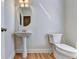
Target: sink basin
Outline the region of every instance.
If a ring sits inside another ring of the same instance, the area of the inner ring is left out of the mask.
[[[19,37],[21,37],[28,36],[32,34],[32,32],[15,32],[15,35]]]

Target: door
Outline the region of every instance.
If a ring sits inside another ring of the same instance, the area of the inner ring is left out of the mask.
[[[1,48],[1,57],[2,55],[1,59],[11,59],[15,56],[12,55],[15,55],[14,43],[14,39],[13,34],[15,30],[15,0],[1,0],[1,18],[2,16],[1,21],[1,28],[2,26],[1,30],[2,28],[1,35],[1,45],[2,43]],[[7,28],[7,32],[6,30]]]
[[[4,0],[1,0],[1,59],[5,59],[5,40],[6,28],[3,27],[5,27],[4,18]]]

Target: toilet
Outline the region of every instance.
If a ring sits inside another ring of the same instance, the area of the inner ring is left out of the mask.
[[[61,41],[63,34],[59,34],[55,33],[57,34],[48,34],[49,40],[50,45],[51,43],[52,49],[52,50],[56,59],[76,59],[77,57],[77,53],[76,49],[66,44],[61,43]]]

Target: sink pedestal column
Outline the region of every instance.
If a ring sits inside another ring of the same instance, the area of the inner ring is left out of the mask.
[[[22,37],[23,43],[23,55],[22,53],[23,58],[27,59],[25,58],[27,58],[27,40],[29,36],[30,35],[33,33],[29,32],[15,32],[16,36],[18,37]]]
[[[24,46],[23,57],[24,58],[28,57],[27,56],[27,37],[23,37],[23,41],[24,45],[22,46]]]

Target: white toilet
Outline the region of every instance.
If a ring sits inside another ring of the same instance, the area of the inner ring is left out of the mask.
[[[48,34],[49,38],[49,43],[51,43],[53,52],[55,56],[56,59],[76,59],[77,55],[77,53],[76,49],[68,45],[61,43],[62,35],[64,34]]]

